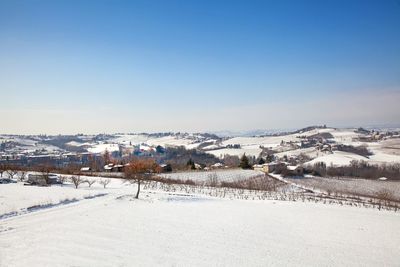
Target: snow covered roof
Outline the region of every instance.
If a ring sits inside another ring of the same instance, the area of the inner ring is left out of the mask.
[[[261,168],[265,165],[263,164],[264,165],[257,164],[253,165],[253,168]]]
[[[296,169],[300,166],[287,166],[287,169],[291,171],[297,170]]]
[[[211,166],[215,167],[221,167],[224,165],[221,163],[216,163]]]

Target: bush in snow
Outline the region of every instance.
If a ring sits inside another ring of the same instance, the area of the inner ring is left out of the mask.
[[[15,166],[9,165],[11,166],[6,167],[6,171],[7,173],[9,178],[12,179],[18,174],[18,171]]]
[[[79,185],[87,181],[83,180],[79,175],[77,176],[73,176],[72,175],[71,180],[75,187],[77,189]]]
[[[109,179],[101,179],[99,183],[102,185],[103,185],[104,188],[106,188],[106,186],[112,181]]]
[[[28,173],[24,170],[22,170],[18,173],[17,177],[18,181],[22,182],[25,181],[27,174]]]
[[[90,187],[97,181],[94,180],[88,179],[84,181],[88,184],[89,188]]]

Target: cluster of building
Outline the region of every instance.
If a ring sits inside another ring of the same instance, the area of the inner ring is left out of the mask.
[[[304,170],[302,166],[298,165],[294,166],[292,166],[285,162],[270,162],[272,163],[259,164],[253,165],[253,169],[259,171],[261,171],[266,173],[270,173],[277,172],[284,173],[289,176],[301,176],[304,174]]]
[[[49,164],[53,166],[60,167],[65,167],[71,165],[83,165],[88,164],[93,161],[98,161],[102,158],[102,154],[96,154],[87,152],[85,153],[65,153],[57,155],[58,154],[36,155],[20,155],[13,157],[0,157],[0,164],[8,164],[13,165],[24,166],[28,167]]]

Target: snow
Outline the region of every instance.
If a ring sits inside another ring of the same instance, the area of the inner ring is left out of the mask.
[[[119,151],[119,145],[117,144],[97,144],[90,148],[88,148],[88,150],[89,152],[94,153],[103,153],[107,150],[108,152]]]
[[[189,139],[181,138],[174,136],[168,135],[170,136],[166,136],[158,138],[149,139],[147,142],[149,145],[158,146],[156,145],[167,146],[184,146],[186,147],[192,144],[193,144],[193,140]],[[200,143],[199,143],[195,146],[197,147]],[[194,148],[192,145],[191,148]]]
[[[400,182],[396,181],[384,180],[372,180],[362,179],[340,178],[326,178],[309,176],[304,178],[285,178],[285,180],[295,184],[300,185],[313,190],[317,189],[322,192],[326,192],[356,195],[369,197],[373,198],[377,197],[379,193],[384,192],[390,194],[391,198],[400,201]]]
[[[397,266],[400,243],[400,232],[398,228],[400,217],[398,213],[370,209],[297,202],[226,200],[196,195],[148,191],[144,190],[140,200],[133,199],[131,194],[134,188],[124,187],[113,191],[108,195],[14,217],[0,220],[0,266],[187,266],[378,266]],[[43,189],[52,191],[52,187]]]
[[[371,164],[389,164],[400,163],[400,155],[395,155],[387,154],[378,150],[375,150],[373,155],[366,157],[362,156],[352,153],[341,151],[335,151],[331,154],[317,153],[322,156],[317,157],[310,161],[305,163],[306,165],[308,164],[312,165],[318,162],[324,162],[328,166],[332,165],[337,166],[342,166],[349,165],[351,161],[355,160],[356,161],[363,161],[367,162]]]
[[[65,200],[77,199],[78,200],[99,194],[103,194],[116,189],[122,189],[125,185],[121,179],[111,179],[105,191],[102,184],[97,183],[104,178],[81,176],[82,179],[96,180],[97,182],[89,188],[85,182],[79,186],[79,190],[76,190],[72,184],[68,183],[64,185],[54,185],[50,187],[28,186],[24,186],[23,183],[0,184],[0,215],[12,212],[17,212],[35,205],[56,204]]]
[[[382,164],[387,163],[400,163],[400,155],[395,155],[387,154],[382,152],[378,152],[376,151],[374,155],[372,155],[369,157],[371,162],[374,163]]]
[[[280,158],[284,157],[285,155],[289,157],[295,156],[299,156],[300,154],[304,154],[312,158],[315,158],[319,156],[319,155],[323,153],[318,151],[313,147],[308,147],[310,148],[303,148],[292,150],[276,153],[274,155]]]
[[[90,143],[86,143],[88,142],[84,143],[73,141],[69,141],[71,142],[67,142],[65,145],[78,147],[85,146],[89,146],[93,144]]]
[[[224,148],[215,150],[205,151],[208,153],[220,158],[223,158],[225,154],[226,155],[237,156],[241,157],[244,153],[245,154],[248,156],[253,156],[257,157],[261,152],[263,150],[258,147],[246,147],[244,148],[240,148],[236,149],[232,148]]]
[[[80,190],[76,190],[70,186],[61,187],[59,186],[53,186],[50,188],[34,186],[25,186],[21,183],[16,184],[2,184],[0,187],[0,215],[11,212],[17,212],[22,209],[37,205],[52,204],[56,204],[63,200],[70,199],[81,199],[86,196],[90,196],[90,195],[95,193],[95,191]]]
[[[287,166],[287,168],[288,170],[293,171],[297,169],[299,167],[297,166]]]
[[[147,135],[137,134],[127,135],[129,134],[125,134],[121,135],[118,135],[114,138],[109,141],[111,142],[121,144],[129,145],[130,143],[133,145],[144,143],[148,140],[148,136]]]
[[[351,165],[350,164],[350,162],[354,160],[359,161],[363,160],[364,161],[368,161],[368,158],[352,153],[345,152],[341,151],[335,151],[331,154],[327,154],[323,156],[321,156],[310,161],[305,163],[305,165],[313,165],[318,162],[323,162],[328,166],[332,165],[337,166]]]
[[[205,182],[209,181],[211,176],[216,175],[219,182],[231,182],[243,180],[255,177],[262,175],[265,175],[265,173],[260,171],[253,170],[233,169],[228,170],[223,170],[201,171],[193,171],[183,172],[169,173],[161,174],[160,176],[171,179],[178,179],[184,181],[189,179],[195,182]]]
[[[199,146],[202,142],[196,142],[196,136],[190,135],[170,135],[158,137],[153,137],[146,134],[132,134],[130,135],[126,134],[121,135],[117,135],[117,137],[108,141],[111,143],[121,144],[128,145],[131,143],[132,145],[145,144],[152,146],[156,146],[160,145],[164,147],[167,146],[183,146],[189,149],[195,148]]]

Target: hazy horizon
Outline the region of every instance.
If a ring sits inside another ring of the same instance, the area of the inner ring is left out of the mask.
[[[396,0],[378,1],[255,1],[249,2],[233,1],[13,1],[0,0],[0,93],[2,101],[0,108],[0,134],[56,134],[138,132],[193,132],[250,131],[256,129],[297,129],[312,125],[322,125],[352,127],[375,125],[400,125],[400,4]]]
[[[148,131],[142,131],[138,130],[134,131],[130,131],[88,132],[28,132],[20,133],[4,132],[0,132],[0,135],[16,135],[27,136],[46,135],[50,136],[65,135],[82,135],[115,134],[154,134],[171,132],[172,133],[186,133],[190,134],[195,133],[202,133],[215,134],[221,137],[228,136],[232,137],[237,136],[250,136],[268,134],[292,132],[295,131],[310,127],[320,127],[325,125],[327,128],[344,129],[356,129],[360,127],[369,130],[377,129],[384,130],[400,130],[400,124],[381,124],[359,125],[336,125],[316,124],[314,125],[305,125],[301,127],[293,128],[267,128],[235,130],[233,129],[211,130],[193,131]]]

